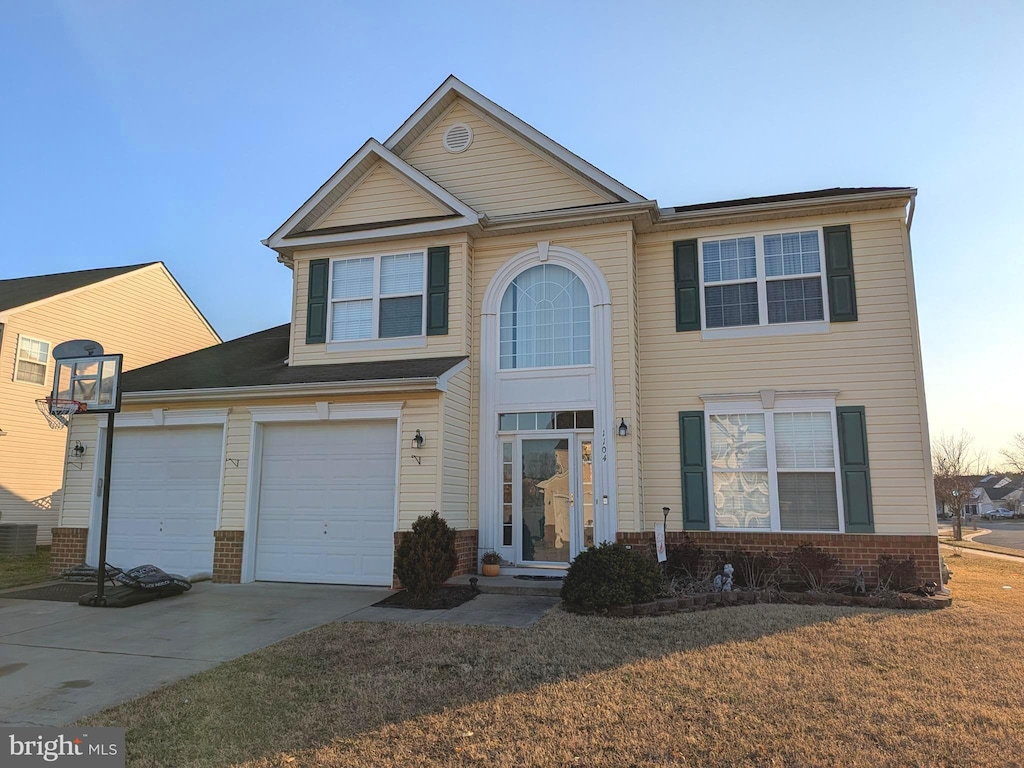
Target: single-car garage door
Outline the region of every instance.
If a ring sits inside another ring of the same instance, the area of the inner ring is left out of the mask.
[[[299,424],[270,424],[264,427],[257,532],[255,574],[256,580],[390,586],[392,581],[396,479],[396,425],[394,421]]]
[[[214,533],[217,523],[223,442],[222,426],[197,426],[193,427],[117,429],[114,438],[107,562],[122,568],[151,563],[168,572],[188,576],[199,573],[211,573],[213,568]]]

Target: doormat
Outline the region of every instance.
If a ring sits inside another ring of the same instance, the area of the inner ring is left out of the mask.
[[[374,604],[373,607],[399,608],[429,610],[442,610],[454,608],[476,597],[479,592],[471,586],[445,586],[436,591],[427,605],[410,605],[408,590],[401,590]]]
[[[23,599],[78,603],[81,596],[95,593],[96,587],[95,583],[90,584],[62,582],[55,584],[31,588],[0,594],[0,599]]]
[[[523,580],[538,581],[562,581],[564,577],[558,576],[528,575],[516,575],[512,578]]]

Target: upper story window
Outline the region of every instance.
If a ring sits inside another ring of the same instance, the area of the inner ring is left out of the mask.
[[[336,260],[332,262],[331,291],[331,341],[347,341],[416,336],[424,336],[425,256],[423,252],[414,252]]]
[[[817,230],[753,235],[729,239],[702,240],[700,266],[704,297],[704,329],[767,325],[825,320],[821,230]]]
[[[515,278],[503,294],[500,310],[500,366],[501,370],[591,364],[590,332],[590,301],[586,286],[571,270],[556,264],[542,264],[527,269]]]
[[[46,384],[50,346],[48,342],[42,341],[19,335],[15,359],[14,380],[26,383],[42,385]]]

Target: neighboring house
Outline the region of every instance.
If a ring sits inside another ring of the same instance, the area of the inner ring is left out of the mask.
[[[512,573],[557,572],[591,541],[619,540],[648,550],[667,505],[670,540],[684,531],[706,548],[783,549],[809,541],[840,556],[845,574],[862,565],[870,576],[880,553],[913,555],[923,576],[939,581],[937,534],[909,235],[915,189],[899,187],[835,189],[666,208],[621,184],[459,81],[450,77],[385,143],[369,140],[265,241],[292,279],[292,323],[127,374],[114,449],[110,561],[123,566],[149,562],[188,573],[212,570],[216,582],[257,580],[390,585],[395,545],[417,517],[436,509],[458,530],[461,573],[474,571],[481,552],[496,548]],[[65,496],[60,535],[95,563],[98,507],[90,493],[99,475],[88,465]],[[79,417],[70,436],[88,445],[90,463],[103,436],[94,417]]]
[[[975,487],[971,490],[971,497],[962,509],[964,515],[986,515],[996,509],[1007,509],[1016,513],[1020,508],[1022,499],[1024,495],[1024,476],[1015,476],[991,473],[977,478]]]
[[[92,457],[88,454],[81,460],[66,452],[66,432],[51,430],[34,402],[51,394],[53,383],[52,349],[63,341],[86,338],[100,342],[108,351],[124,353],[124,369],[129,370],[219,343],[220,339],[162,263],[145,264],[0,280],[0,437],[0,522],[37,523],[37,542],[50,543],[51,529],[57,522],[62,490],[67,478],[76,478],[84,471],[92,482]]]

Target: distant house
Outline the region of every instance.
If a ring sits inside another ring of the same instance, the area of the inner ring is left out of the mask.
[[[973,478],[974,486],[966,502],[962,507],[962,511],[965,516],[980,515],[984,516],[996,509],[1006,509],[1016,512],[1020,510],[1024,504],[1024,476],[1017,476],[1001,474],[989,474]],[[951,514],[948,506],[940,503],[936,505],[938,513],[946,517]]]
[[[0,280],[0,522],[37,523],[39,544],[50,543],[52,526],[56,525],[67,472],[77,472],[83,465],[66,457],[66,433],[50,429],[34,402],[51,394],[53,371],[51,352],[56,345],[67,340],[85,338],[97,341],[109,352],[123,352],[125,371],[220,343],[219,337],[161,261],[145,264]]]

